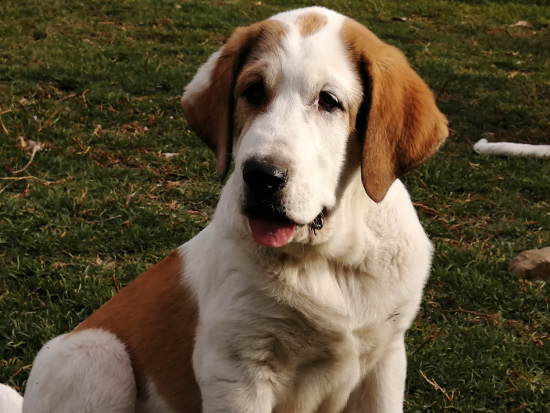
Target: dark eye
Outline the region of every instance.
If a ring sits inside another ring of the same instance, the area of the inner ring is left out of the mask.
[[[263,100],[265,95],[265,91],[264,86],[262,82],[255,82],[246,87],[246,88],[242,93],[242,95],[247,101],[251,106],[259,106]]]
[[[343,108],[342,105],[338,99],[332,94],[328,92],[324,91],[322,91],[319,95],[319,100],[318,98],[319,106],[319,107],[328,112],[332,112],[333,110],[338,108],[341,109]]]

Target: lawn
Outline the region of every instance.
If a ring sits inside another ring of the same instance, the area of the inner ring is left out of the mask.
[[[227,39],[233,29],[310,2],[285,0],[249,1],[127,0],[109,1],[33,0],[0,2],[0,370],[0,381],[23,391],[34,355],[47,339],[70,330],[149,266],[204,228],[215,207],[221,185],[216,178],[213,156],[188,128],[179,105],[180,94],[200,64]],[[317,2],[355,18],[404,51],[412,64],[434,91],[440,108],[448,116],[453,132],[443,149],[429,162],[404,178],[426,229],[436,247],[434,265],[419,315],[407,337],[409,358],[406,411],[515,412],[550,412],[550,325],[549,284],[522,280],[507,271],[507,261],[523,250],[550,245],[550,165],[548,160],[483,157],[472,152],[472,144],[481,138],[529,143],[550,143],[550,8],[545,1],[333,0]],[[43,144],[25,170],[31,154],[15,145],[20,136]]]

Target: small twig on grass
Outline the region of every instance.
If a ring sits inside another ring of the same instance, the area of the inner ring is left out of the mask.
[[[413,354],[415,354],[416,353],[431,341],[437,337],[438,337],[440,333],[439,332],[437,333],[432,335],[426,340],[417,347],[412,353]]]
[[[471,311],[462,309],[458,308],[460,309],[441,310],[441,312],[459,312],[474,315],[481,317],[489,318],[493,319],[498,317],[500,315],[498,314],[488,314]]]
[[[0,180],[17,181],[30,179],[31,180],[35,180],[47,186],[62,183],[66,181],[65,179],[60,180],[56,181],[48,181],[32,176],[25,176],[23,177],[1,177]],[[7,184],[4,188],[0,189],[0,193],[1,193],[7,188]]]
[[[508,413],[516,412],[524,409],[529,406],[528,405],[527,403],[522,403],[517,407],[513,409],[509,410],[508,409]]]
[[[0,124],[2,128],[6,135],[9,135],[9,132],[5,126],[2,119],[1,115],[8,113],[9,113],[13,110],[9,109],[7,110],[2,112],[0,107]]]
[[[454,394],[450,396],[448,394],[446,390],[440,386],[439,385],[436,381],[432,379],[433,380],[428,379],[424,373],[420,369],[419,371],[420,373],[427,382],[435,389],[440,391],[444,394],[448,401],[452,403],[453,402]]]
[[[88,221],[86,220],[81,218],[82,220],[83,221],[90,224],[94,224],[101,223],[117,219],[122,217],[122,215],[118,215],[102,220]]]
[[[89,90],[88,88],[87,90],[86,90],[82,93],[82,97],[84,104],[85,107],[89,106],[87,104],[87,103],[85,95]]]
[[[418,181],[423,185],[425,189],[429,189],[426,183],[421,180],[423,179],[418,178]]]
[[[53,119],[58,113],[60,111],[56,110],[46,122],[39,128],[38,132],[42,132],[41,131],[52,123]]]
[[[33,148],[30,159],[29,160],[25,166],[21,169],[17,170],[12,173],[16,174],[25,171],[32,162],[37,151],[41,148],[37,146]]]
[[[27,370],[32,367],[32,363],[31,365],[24,366],[18,369],[11,377],[12,378],[16,377],[21,371],[26,370]]]
[[[57,100],[58,102],[66,100],[73,98],[77,96],[74,92],[71,92],[68,96],[61,98]]]
[[[115,287],[117,294],[120,290],[116,277],[115,270],[113,267],[112,272],[112,277]]]
[[[91,148],[90,146],[86,148],[82,144],[79,140],[73,137],[73,141],[78,145],[82,152],[82,155],[86,155],[89,151]],[[97,131],[97,128],[96,129]]]
[[[73,255],[67,251],[66,251],[63,249],[58,247],[61,251],[69,256],[74,259],[75,258],[74,255]]]
[[[426,206],[422,204],[418,203],[414,202],[416,203],[413,203],[414,206],[420,209],[424,212],[430,214],[430,215],[439,216],[439,213],[434,209]]]

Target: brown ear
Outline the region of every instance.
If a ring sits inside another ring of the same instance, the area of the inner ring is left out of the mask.
[[[209,59],[198,71],[194,78],[187,86],[181,102],[184,113],[190,126],[216,155],[218,176],[222,179],[226,176],[230,166],[234,130],[233,119],[235,104],[234,88],[239,74],[253,52],[262,43],[262,38],[269,37],[265,34],[277,22],[263,21],[247,27],[238,28],[220,51],[213,54]]]
[[[362,180],[367,193],[376,203],[381,201],[396,178],[416,167],[432,156],[448,135],[447,119],[438,109],[431,91],[426,84],[410,66],[404,55],[395,47],[385,44],[366,28],[349,18],[344,25],[341,35],[348,48],[352,61],[356,61],[363,86],[363,101],[358,111],[356,121],[356,132],[363,141]]]

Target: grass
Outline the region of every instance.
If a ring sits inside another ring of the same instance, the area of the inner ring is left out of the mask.
[[[204,228],[220,193],[212,155],[188,129],[179,106],[180,93],[199,65],[222,44],[232,30],[286,9],[311,4],[304,1],[276,0],[270,1],[128,1],[10,0],[0,3],[0,112],[5,131],[0,132],[0,381],[23,390],[34,355],[46,340],[73,328],[144,269]],[[507,261],[522,250],[550,245],[550,165],[546,160],[481,157],[473,153],[470,145],[485,135],[495,140],[548,144],[550,133],[550,10],[545,1],[337,0],[317,2],[358,19],[385,40],[401,48],[438,97],[438,104],[456,132],[435,158],[405,178],[421,218],[437,249],[433,270],[419,316],[408,335],[409,367],[406,411],[533,412],[550,411],[550,313],[548,284],[520,280],[506,271]],[[28,163],[29,155],[15,146],[18,135],[46,144],[24,172],[14,173]],[[533,27],[509,26],[521,20],[528,21]],[[178,153],[167,159],[163,153]]]

